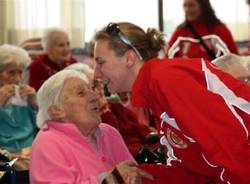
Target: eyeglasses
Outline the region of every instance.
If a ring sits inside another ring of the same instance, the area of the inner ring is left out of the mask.
[[[143,60],[143,58],[136,47],[131,43],[131,42],[121,31],[118,24],[114,23],[109,23],[105,30],[108,35],[109,33],[109,35],[118,37],[123,43],[131,47],[136,53],[140,60]]]

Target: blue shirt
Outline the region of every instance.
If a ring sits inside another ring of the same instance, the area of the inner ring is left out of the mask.
[[[10,152],[17,152],[22,150],[23,148],[31,146],[32,142],[35,137],[37,130],[35,122],[36,118],[36,113],[29,104],[25,106],[23,106],[11,105],[13,104],[9,105],[0,106],[0,147],[4,148]]]

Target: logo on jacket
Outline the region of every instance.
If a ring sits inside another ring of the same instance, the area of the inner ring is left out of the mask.
[[[186,149],[188,147],[187,143],[186,143],[180,138],[170,129],[168,127],[166,134],[166,136],[170,144],[174,147],[180,149]]]

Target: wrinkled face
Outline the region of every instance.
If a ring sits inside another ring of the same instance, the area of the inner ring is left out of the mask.
[[[98,94],[100,98],[105,98],[104,95],[104,85],[102,81],[98,79],[94,79],[92,83],[93,83],[92,86],[93,90]]]
[[[83,128],[88,131],[95,128],[99,126],[100,121],[100,117],[99,113],[100,107],[97,95],[93,92],[90,86],[84,81],[78,78],[75,77],[71,77],[67,79],[66,78],[63,89],[60,95],[59,100],[64,111],[66,113],[65,118],[67,121],[75,123],[77,126]]]
[[[202,14],[200,4],[196,1],[198,0],[184,0],[183,6],[186,18],[189,21],[194,21],[200,18]]]
[[[18,85],[21,81],[22,79],[22,75],[23,71],[21,67],[20,67],[15,64],[9,64],[4,67],[3,68],[0,72],[0,86],[2,86],[8,84],[14,84]]]
[[[57,33],[54,37],[54,39],[51,44],[48,48],[47,51],[49,56],[51,60],[57,63],[59,63],[63,61],[69,61],[71,56],[71,51],[69,38],[67,34],[65,33]]]
[[[107,86],[110,92],[113,93],[119,92],[128,91],[128,79],[129,79],[131,75],[126,63],[128,58],[127,57],[126,53],[122,56],[117,56],[114,51],[109,48],[108,45],[108,41],[106,40],[99,40],[95,42],[94,53],[94,57],[96,62],[95,71],[95,78],[97,78],[101,79],[107,83]]]

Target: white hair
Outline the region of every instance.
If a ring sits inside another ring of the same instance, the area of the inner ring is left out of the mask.
[[[229,54],[222,56],[212,61],[213,65],[214,64],[220,69],[232,75],[236,78],[245,77],[250,75],[250,57],[248,56],[240,56],[233,54]]]
[[[76,63],[72,64],[65,68],[65,70],[69,70],[67,69],[74,70],[80,72],[84,74],[88,77],[89,80],[93,79],[94,75],[94,71],[89,65],[82,63]]]
[[[6,44],[0,46],[0,72],[6,65],[11,64],[15,64],[23,70],[31,63],[31,60],[27,52],[28,51],[26,51],[20,47],[12,45]]]
[[[37,126],[40,128],[46,127],[46,121],[51,120],[51,118],[48,112],[49,106],[54,105],[58,98],[63,88],[64,83],[67,78],[74,77],[78,78],[85,81],[85,82],[89,83],[87,76],[77,71],[73,70],[63,70],[53,75],[47,80],[46,80],[40,88],[37,93],[37,99],[39,108],[37,116]]]
[[[61,28],[51,28],[49,29],[48,29],[45,31],[41,41],[42,45],[42,47],[46,50],[47,50],[52,46],[55,41],[55,37],[59,34],[64,34],[68,36],[69,38],[69,35],[67,31],[65,29]]]

